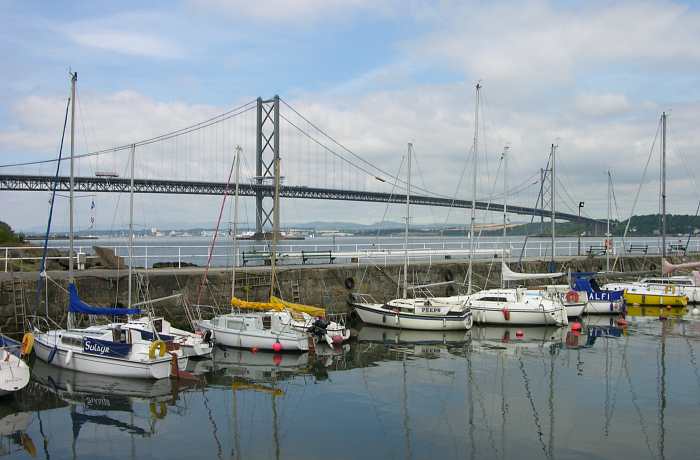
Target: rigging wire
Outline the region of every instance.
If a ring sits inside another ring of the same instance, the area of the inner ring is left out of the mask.
[[[627,236],[631,221],[635,211],[644,181],[646,176],[649,165],[653,156],[654,150],[660,132],[662,121],[659,119],[656,132],[652,142],[647,160],[645,164],[640,182],[636,192],[629,218],[627,221],[622,238],[623,248],[625,244],[625,239]],[[612,271],[614,271],[619,259],[619,253],[613,263]]]

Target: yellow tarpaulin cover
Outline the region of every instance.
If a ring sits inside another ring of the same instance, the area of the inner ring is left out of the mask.
[[[295,311],[306,313],[313,316],[324,316],[326,311],[322,308],[288,302],[273,296],[272,295],[269,302],[255,302],[247,301],[233,297],[231,300],[231,305],[238,308],[244,309],[267,310],[272,310],[281,311],[285,309]]]

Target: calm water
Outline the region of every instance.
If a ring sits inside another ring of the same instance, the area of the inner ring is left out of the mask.
[[[360,253],[362,261],[375,263],[403,261],[403,236],[372,238],[374,237],[320,237],[303,240],[285,240],[280,242],[279,252],[298,254],[302,251],[332,251],[336,256],[336,262],[350,262],[350,254]],[[154,263],[193,263],[200,266],[207,265],[211,237],[136,237],[134,251],[135,265],[152,267]],[[521,257],[548,257],[551,253],[551,239],[530,237],[524,246],[525,239],[521,235],[505,238],[499,237],[482,237],[477,241],[477,249],[483,252],[476,254],[476,258],[491,259],[494,251],[500,253],[505,248],[509,248],[512,260]],[[425,251],[431,249],[435,251],[445,250],[454,259],[466,259],[470,241],[464,237],[412,236],[409,240],[409,249],[424,253],[411,255],[411,260],[427,260],[431,257]],[[561,256],[584,255],[590,247],[600,247],[604,241],[604,237],[583,237],[580,245],[576,237],[560,237],[556,243],[556,255]],[[76,240],[76,250],[90,255],[94,253],[92,246],[102,246],[114,249],[119,256],[128,257],[128,240],[124,238],[110,239],[101,238],[96,240]],[[211,266],[232,266],[235,260],[232,250],[232,240],[222,233],[212,253]],[[241,252],[269,251],[269,242],[244,240],[238,242],[240,264],[242,260]],[[626,244],[648,245],[649,255],[659,254],[660,239],[652,237],[628,238]],[[687,249],[694,252],[700,251],[700,238],[691,238]],[[682,235],[668,238],[668,244],[686,244],[687,238]],[[68,240],[50,240],[49,246],[67,249]],[[283,264],[301,264],[299,256],[281,260]],[[624,252],[622,239],[618,238],[615,242],[617,252]],[[436,252],[432,260],[444,260],[444,255]],[[37,249],[26,255],[41,256]],[[34,240],[33,245],[41,246],[44,242]],[[324,261],[315,259],[314,264]],[[260,265],[260,261],[251,263]]]
[[[700,321],[690,317],[658,320],[658,310],[632,311],[652,317],[633,317],[626,332],[613,326],[607,317],[590,319],[579,337],[559,328],[523,328],[524,337],[517,338],[516,329],[476,327],[470,333],[434,334],[366,328],[343,350],[319,349],[319,356],[279,354],[219,349],[212,360],[196,362],[192,369],[201,376],[202,385],[178,384],[169,380],[153,382],[127,381],[62,371],[35,361],[33,383],[23,393],[0,401],[1,452],[14,458],[228,458],[369,459],[428,458],[529,459],[608,458],[696,458],[699,447],[697,416],[700,405]]]

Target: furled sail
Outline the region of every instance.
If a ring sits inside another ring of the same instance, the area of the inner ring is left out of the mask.
[[[662,263],[662,274],[665,275],[669,274],[676,270],[685,269],[693,269],[700,268],[700,262],[691,262],[676,264],[672,264],[663,258]]]
[[[69,306],[68,311],[74,313],[78,313],[92,315],[103,315],[120,316],[140,314],[141,310],[137,308],[122,308],[96,307],[92,306],[82,301],[78,294],[76,285],[73,283],[69,283]]]
[[[561,272],[551,273],[523,273],[515,272],[510,269],[505,262],[502,262],[502,279],[506,281],[528,280],[531,279],[557,278],[565,275],[566,274]]]
[[[276,297],[272,296],[269,302],[257,302],[247,301],[234,297],[232,298],[231,303],[232,306],[242,309],[263,310],[274,310],[278,311],[289,310],[306,313],[312,316],[325,316],[325,310],[322,308],[300,304],[293,303],[285,301]]]

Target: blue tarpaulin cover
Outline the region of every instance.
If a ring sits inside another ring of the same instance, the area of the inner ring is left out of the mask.
[[[624,290],[602,290],[594,279],[595,273],[581,272],[576,272],[571,274],[572,280],[572,288],[579,291],[583,291],[587,292],[589,300],[607,301],[614,302],[623,300]]]
[[[85,303],[80,298],[77,291],[77,288],[74,283],[69,283],[69,307],[68,311],[74,313],[79,313],[93,315],[110,315],[114,316],[121,315],[131,315],[140,314],[141,310],[137,308],[128,309],[124,308],[95,307]]]

